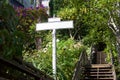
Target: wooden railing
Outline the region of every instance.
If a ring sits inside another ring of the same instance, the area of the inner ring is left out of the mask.
[[[87,54],[85,50],[83,50],[79,57],[79,59],[77,63],[75,68],[74,73],[72,80],[80,80],[84,79],[84,71],[86,66],[90,66],[90,60],[89,62]]]
[[[110,50],[110,56],[112,68],[113,73],[114,77],[114,80],[117,80],[116,75],[115,67],[114,64],[113,57],[112,50]]]
[[[47,75],[43,72],[37,69],[33,66],[28,64],[27,63],[20,60],[16,59],[16,61],[13,61],[12,59],[12,61],[5,59],[1,57],[0,58],[0,64],[3,64],[0,66],[0,70],[3,66],[10,68],[14,70],[17,70],[21,72],[21,73],[25,73],[25,74],[30,76],[31,77],[32,77],[36,80],[55,80],[53,78]],[[13,73],[9,74],[9,73],[0,73],[0,77],[1,79],[1,77],[8,78],[8,79],[12,77],[14,78],[9,80],[17,80],[19,79],[11,74]],[[29,80],[31,79],[27,79],[25,80]],[[1,75],[1,74],[4,75],[2,76]]]
[[[116,75],[115,68],[113,64],[112,67],[114,78],[113,80],[117,80]]]

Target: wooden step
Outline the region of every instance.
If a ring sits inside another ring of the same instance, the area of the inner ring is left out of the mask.
[[[105,74],[107,75],[99,74],[101,75],[97,74],[95,75],[90,75],[87,77],[113,77],[113,75]]]
[[[92,64],[91,67],[94,68],[103,68],[108,67],[112,67],[111,64]]]
[[[115,80],[113,79],[114,77],[112,69],[112,66],[109,64],[92,64],[91,67],[87,67],[85,73],[84,72],[85,78],[85,80]]]
[[[92,74],[112,74],[112,72],[87,72],[85,73]]]
[[[90,75],[88,76],[93,76],[97,77],[95,76],[100,77],[113,77],[113,75],[111,75],[105,74],[107,75],[101,74],[100,75],[98,74],[96,75]]]
[[[113,75],[113,73],[111,72],[85,72],[84,75]]]
[[[86,73],[93,72],[101,72],[99,73],[105,72],[103,73],[108,72],[110,72],[108,73],[112,72],[112,69],[86,69],[85,71]]]
[[[98,78],[100,79],[94,78],[90,78],[86,79],[83,80],[115,80],[112,78]]]

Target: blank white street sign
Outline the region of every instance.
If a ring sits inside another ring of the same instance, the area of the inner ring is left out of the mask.
[[[36,24],[36,29],[37,31],[42,30],[49,30],[56,29],[60,29],[73,28],[73,21],[57,21],[59,22],[54,22],[40,23]]]

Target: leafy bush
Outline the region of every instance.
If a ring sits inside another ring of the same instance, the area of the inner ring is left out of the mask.
[[[34,8],[25,8],[19,7],[15,8],[17,15],[19,19],[19,23],[17,27],[18,28],[23,31],[26,32],[28,32],[29,28],[32,24],[34,24],[38,22],[43,22],[47,20],[48,16],[44,7],[42,7],[42,4],[41,6]]]
[[[67,39],[69,40],[56,40],[58,41],[57,44],[57,79],[60,80],[68,80],[72,79],[74,69],[75,65],[75,64],[77,61],[82,49],[85,48],[79,43],[81,42],[76,42],[72,39]],[[32,62],[30,63],[34,64],[34,66],[41,70],[42,70],[52,76],[52,46],[50,41],[46,46],[46,47],[38,51],[34,50],[31,54],[31,52],[25,52],[24,55],[24,60],[26,60],[28,62]]]
[[[31,44],[35,44],[35,38],[37,35],[35,29],[35,24],[38,22],[43,22],[47,20],[48,16],[45,9],[42,5],[38,7],[33,9],[34,8],[29,8],[15,7],[14,8],[9,4],[5,2],[8,0],[1,0],[0,3],[0,37],[1,35],[0,40],[0,50],[1,48],[0,52],[1,56],[10,57],[8,58],[15,56],[22,56],[22,51]],[[39,33],[37,34],[43,35],[43,33]],[[45,31],[44,33],[46,34]]]
[[[13,7],[7,3],[6,4],[6,0],[1,0],[0,3],[0,55],[6,58],[11,58],[16,55],[19,56],[23,55],[22,54],[23,45],[23,41],[22,38],[24,37],[22,33],[20,32],[22,31],[18,31],[16,28],[18,21],[18,17],[17,19],[16,13]]]
[[[46,31],[38,32],[36,32],[35,27],[36,27],[36,23],[44,22],[47,21],[48,16],[46,12],[46,10],[43,6],[43,5],[38,6],[40,7],[32,8],[26,8],[18,7],[14,7],[16,11],[18,19],[18,22],[17,29],[23,32],[25,37],[24,39],[25,43],[24,44],[24,48],[30,50],[31,49],[35,49],[36,47],[35,42],[36,38],[40,37],[40,38],[45,35],[46,35]]]

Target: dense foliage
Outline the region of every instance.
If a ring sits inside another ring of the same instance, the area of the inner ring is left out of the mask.
[[[27,47],[29,47],[29,45],[34,43],[34,47],[35,45],[35,38],[37,35],[35,36],[36,33],[35,28],[35,24],[38,22],[43,22],[47,20],[48,14],[47,16],[45,8],[41,5],[38,7],[34,9],[32,8],[27,8],[27,9],[20,7],[15,7],[13,8],[10,4],[6,3],[6,0],[4,0],[0,1],[0,29],[1,29],[0,32],[1,40],[0,38],[1,52],[2,55],[10,58],[10,56],[21,55],[22,57],[22,51]]]
[[[18,19],[15,12],[14,8],[5,2],[5,0],[3,1],[4,0],[0,1],[0,37],[1,35],[0,40],[0,55],[5,57],[7,58],[11,58],[16,55],[20,55],[18,56],[22,55],[23,46],[23,42],[22,37],[24,36],[22,36],[23,34],[19,31],[18,31],[16,27],[18,23]]]
[[[17,29],[23,32],[25,37],[24,42],[25,40],[24,47],[24,48],[28,49],[29,48],[35,49],[36,48],[35,43],[35,39],[38,37],[42,37],[47,33],[45,31],[41,32],[36,32],[35,28],[36,24],[36,23],[43,22],[47,21],[48,16],[46,12],[46,10],[41,4],[39,7],[33,8],[23,8],[19,7],[15,8],[15,9],[17,13],[18,20],[19,22],[17,26]]]
[[[74,20],[74,30],[69,31],[70,33],[68,34],[72,35],[73,38],[78,40],[82,40],[83,44],[88,46],[95,45],[101,42],[105,43],[107,45],[105,51],[107,54],[108,52],[108,56],[112,54],[114,58],[113,58],[115,62],[114,64],[116,65],[118,62],[118,56],[117,58],[119,51],[119,41],[118,34],[120,34],[119,30],[120,24],[119,26],[119,21],[118,19],[120,18],[119,15],[120,14],[119,11],[120,10],[119,3],[120,1],[118,0],[117,1],[111,0],[107,1],[101,0],[94,0],[90,1],[86,0],[72,0],[68,1],[70,2],[69,6],[63,8],[57,12],[57,16],[61,17],[64,20]],[[118,42],[117,47],[116,45],[116,41]],[[109,62],[110,60],[110,58],[112,57],[108,57]],[[111,19],[111,23],[110,21]]]
[[[66,40],[58,40],[57,45],[57,80],[71,80],[73,75],[75,65],[78,59],[81,52],[85,47],[84,47],[79,43],[81,42],[75,42],[74,40],[70,39]],[[52,77],[52,47],[51,42],[49,42],[44,49],[38,51],[34,50],[33,53],[33,54],[30,52],[25,52],[24,55],[24,59],[29,62],[32,62],[33,65],[39,69],[42,70],[48,74],[50,74]]]
[[[58,10],[57,16],[61,17],[64,20],[74,20],[74,30],[70,30],[69,33],[70,36],[71,34],[73,38],[78,40],[82,40],[84,44],[90,46],[94,44],[96,44],[100,42],[105,42],[103,43],[107,44],[107,48],[115,50],[114,52],[116,52],[117,51],[113,48],[116,46],[116,39],[115,35],[117,34],[114,34],[112,29],[108,27],[108,22],[110,18],[110,17],[109,13],[118,9],[115,4],[116,4],[116,1],[111,0],[109,1],[93,1],[95,0],[91,1],[86,1],[88,0],[84,1],[80,0],[74,1],[75,0],[70,0],[71,3],[69,4],[70,6],[64,8],[59,11]],[[116,15],[117,17],[117,14],[114,14],[114,16]],[[110,51],[106,52],[109,53],[109,52]],[[110,5],[112,6],[109,6]]]
[[[50,15],[51,17],[56,14],[59,10],[68,6],[70,1],[66,0],[50,0],[49,7],[50,5]],[[61,3],[62,3],[62,4],[61,5]]]
[[[35,38],[39,36],[36,34],[40,34],[39,35],[43,33],[36,33],[35,28],[35,24],[38,22],[42,22],[46,21],[48,16],[44,7],[42,6],[40,6],[36,8],[35,9],[31,8],[26,9],[21,7],[13,7],[5,1],[8,1],[6,0],[0,0],[0,57],[4,57],[5,58],[14,60],[15,56],[16,57],[20,59],[23,59],[23,51],[26,51],[27,48],[34,48],[29,44],[33,44],[35,49]],[[2,75],[4,76],[8,76],[10,73],[12,80],[13,76],[17,78],[18,77],[22,80],[26,77],[27,78],[30,80],[30,76],[25,75],[25,74],[18,71],[16,69],[14,70],[8,66],[8,67],[0,63],[1,67],[0,68],[0,77],[2,73],[7,73],[8,75]],[[45,31],[44,33],[46,34]]]

